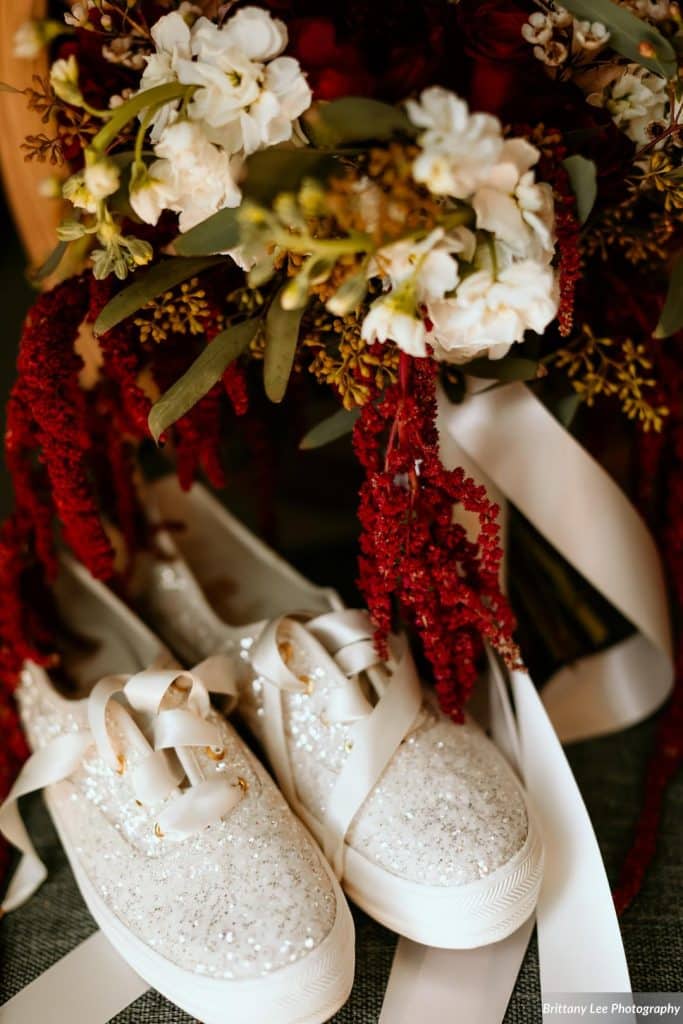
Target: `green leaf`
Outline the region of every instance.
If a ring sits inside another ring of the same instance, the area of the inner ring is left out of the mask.
[[[271,401],[277,403],[281,402],[285,394],[295,355],[301,321],[305,306],[296,309],[286,310],[282,308],[281,301],[283,288],[276,295],[269,308],[266,318],[266,345],[264,359],[264,383],[266,394]]]
[[[675,259],[672,269],[665,303],[658,323],[654,333],[654,338],[665,338],[679,331],[683,326],[683,251]]]
[[[342,408],[318,424],[305,434],[299,445],[300,450],[310,450],[321,447],[351,432],[360,414],[360,409],[356,408],[349,410]]]
[[[196,256],[214,254],[227,251],[239,244],[239,233],[238,208],[226,208],[219,211],[175,239],[174,246],[177,253],[182,256]]]
[[[369,140],[387,140],[399,134],[415,137],[417,130],[402,109],[370,98],[356,97],[346,97],[326,103],[320,102],[313,105],[303,116],[304,127],[309,137],[316,146],[331,148]]]
[[[577,211],[580,223],[585,223],[594,205],[597,195],[597,183],[596,166],[594,161],[577,154],[564,159],[563,164],[568,173],[571,185],[577,201]]]
[[[259,328],[260,318],[251,318],[227,329],[219,334],[208,344],[190,367],[154,405],[149,414],[148,423],[151,434],[157,442],[164,431],[189,411],[219,381],[229,364],[236,359],[252,340]]]
[[[29,271],[29,280],[34,283],[39,282],[49,277],[55,272],[67,250],[70,243],[67,241],[60,241],[41,265],[37,269]]]
[[[462,366],[463,372],[475,377],[502,381],[505,382],[529,380],[535,378],[537,374],[538,364],[535,360],[522,357],[507,356],[499,360],[493,360],[485,358],[478,358]]]
[[[677,75],[677,62],[675,52],[669,41],[654,27],[636,16],[627,9],[607,0],[562,0],[562,4],[571,14],[580,19],[604,24],[610,32],[609,46],[623,56],[646,67],[653,72],[665,78],[670,79]]]
[[[574,391],[560,397],[549,406],[551,412],[562,425],[565,429],[569,430],[574,420],[579,409],[583,403],[583,396],[579,393]]]
[[[304,179],[308,177],[323,179],[340,165],[335,155],[310,148],[289,149],[285,148],[269,148],[253,154],[246,160],[246,176],[242,186],[245,196],[267,206],[281,192],[296,191]]]
[[[0,81],[0,92],[6,92],[18,94],[22,93],[22,90],[19,89],[8,83]]]
[[[163,261],[153,266],[146,271],[140,271],[136,274],[134,283],[120,291],[103,309],[95,322],[94,331],[96,335],[102,334],[117,325],[151,301],[184,281],[221,262],[218,257],[195,259],[171,259]]]

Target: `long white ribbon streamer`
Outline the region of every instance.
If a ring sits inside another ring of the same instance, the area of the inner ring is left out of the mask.
[[[533,929],[533,917],[509,937],[498,943],[478,948],[454,952],[447,950],[429,948],[402,938],[398,944],[378,1024],[451,1024],[485,1024],[492,1020],[502,1021],[509,1002],[517,975]]]
[[[440,453],[446,467],[464,466],[504,508],[507,497],[581,574],[635,625],[635,636],[562,669],[543,687],[542,702],[526,673],[514,673],[512,681],[516,704],[516,724],[511,724],[505,698],[494,692],[493,719],[498,742],[520,771],[541,821],[546,849],[546,874],[537,910],[542,992],[630,991],[628,971],[614,906],[592,824],[559,742],[593,737],[630,726],[654,712],[669,695],[673,679],[669,614],[663,575],[654,542],[633,506],[599,464],[571,437],[524,385],[514,384],[471,393],[458,407],[439,396]],[[466,953],[427,950],[417,959],[401,939],[392,970],[381,1024],[401,1024],[406,1018],[394,993],[410,991],[425,1024],[439,1024],[452,1004],[467,1003]],[[525,950],[517,944],[512,957],[490,947],[498,968],[496,987],[477,1017],[478,1024],[500,1024],[505,1009],[497,995],[512,988]]]
[[[72,1024],[77,1021],[87,1024],[105,1024],[150,988],[116,952],[101,931],[97,931],[58,961],[0,1008],[0,1024]]]
[[[466,402],[452,406],[441,395],[439,413],[441,454],[446,466],[459,465],[463,450],[477,468],[477,475],[484,483],[493,483],[588,581],[635,626],[638,634],[598,654],[583,659],[557,672],[543,689],[543,701],[562,742],[592,737],[627,727],[651,715],[669,695],[673,680],[670,623],[666,589],[656,546],[641,517],[605,470],[570,436],[526,386],[516,383],[471,394]]]

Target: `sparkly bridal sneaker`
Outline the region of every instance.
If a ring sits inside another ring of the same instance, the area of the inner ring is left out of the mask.
[[[187,663],[219,651],[235,659],[240,713],[266,753],[277,780],[291,807],[316,837],[350,897],[377,921],[422,944],[450,948],[472,948],[505,938],[532,914],[537,900],[542,871],[542,843],[517,777],[494,745],[472,721],[456,727],[424,695],[405,639],[393,637],[388,663],[379,660],[372,641],[373,630],[366,613],[346,609],[335,592],[315,587],[267,548],[200,486],[183,495],[174,479],[167,478],[153,485],[149,502],[161,522],[178,527],[158,534],[164,558],[149,560],[140,573],[138,599],[144,613]]]
[[[46,875],[19,818],[16,800],[25,793],[45,786],[45,799],[86,904],[110,942],[139,975],[184,1010],[206,1024],[322,1024],[345,1002],[352,987],[354,961],[354,929],[347,903],[317,845],[289,809],[271,779],[225,719],[211,708],[208,692],[234,693],[232,666],[224,656],[210,658],[190,671],[179,669],[144,625],[79,566],[67,563],[56,585],[56,598],[67,629],[82,637],[79,653],[64,654],[64,666],[80,689],[65,697],[42,669],[28,663],[16,694],[33,751],[0,813],[0,830],[24,854],[7,893],[5,909],[12,909],[30,895]],[[89,692],[85,683],[100,678]]]

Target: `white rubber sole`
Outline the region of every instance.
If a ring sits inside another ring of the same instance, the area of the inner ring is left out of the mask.
[[[539,830],[528,807],[528,831],[524,845],[508,862],[485,878],[459,886],[431,886],[403,879],[373,863],[346,844],[343,887],[350,899],[375,920],[397,933],[423,945],[449,949],[470,949],[497,942],[509,936],[529,918],[537,904],[543,873],[543,846]],[[299,806],[296,811],[313,834],[320,835],[320,825]]]
[[[333,927],[321,944],[302,960],[257,979],[225,979],[207,978],[182,968],[156,953],[127,929],[102,900],[80,865],[68,835],[61,823],[57,803],[49,787],[44,793],[45,800],[84,900],[91,914],[114,948],[143,979],[177,1006],[204,1024],[323,1024],[342,1007],[350,995],[354,973],[354,924],[346,901],[329,868],[325,865],[337,897],[337,914]]]

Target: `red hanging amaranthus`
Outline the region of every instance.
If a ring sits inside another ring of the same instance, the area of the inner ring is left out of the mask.
[[[482,636],[488,640],[511,662],[517,661],[517,650],[513,641],[514,618],[498,584],[501,553],[497,506],[488,499],[486,492],[460,469],[446,470],[440,461],[436,423],[436,363],[430,359],[413,359],[402,353],[398,382],[385,390],[379,401],[365,405],[354,431],[354,448],[367,476],[360,490],[361,551],[359,584],[377,627],[377,643],[383,649],[398,612],[415,631],[432,668],[441,706],[456,720],[461,720],[465,702],[475,681]],[[480,528],[476,542],[471,541],[464,526],[453,522],[453,505],[477,516]]]

